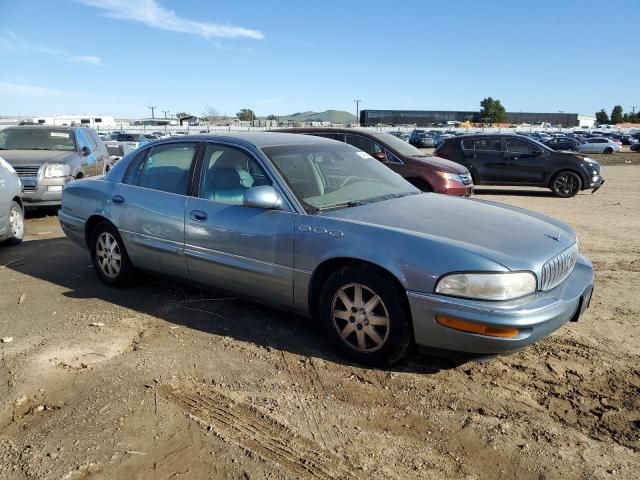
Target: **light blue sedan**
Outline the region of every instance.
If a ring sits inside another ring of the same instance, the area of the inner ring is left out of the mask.
[[[311,316],[321,324],[337,349],[352,360],[371,365],[389,364],[403,358],[414,344],[441,349],[488,354],[518,349],[577,319],[589,304],[594,276],[590,262],[579,254],[574,230],[559,221],[532,212],[487,201],[422,193],[374,158],[350,145],[317,137],[267,132],[174,138],[156,142],[133,152],[116,164],[106,177],[74,181],[64,189],[59,217],[64,232],[78,244],[89,248],[98,277],[111,286],[129,285],[139,269],[206,286]]]

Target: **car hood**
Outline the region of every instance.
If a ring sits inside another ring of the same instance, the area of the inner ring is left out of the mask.
[[[511,270],[534,270],[550,259],[576,242],[575,232],[568,225],[546,216],[519,208],[488,201],[429,193],[425,193],[365,205],[323,212],[320,215],[342,220],[369,224],[411,235],[464,248],[500,264]]]
[[[445,172],[463,174],[468,173],[468,169],[462,165],[458,163],[442,158],[433,156],[426,156],[411,157],[410,156],[411,160],[427,165],[437,168],[437,169]]]
[[[0,152],[3,158],[9,163],[14,166],[27,165],[40,165],[46,163],[59,163],[63,162],[68,158],[77,154],[75,152],[46,150],[4,150]]]

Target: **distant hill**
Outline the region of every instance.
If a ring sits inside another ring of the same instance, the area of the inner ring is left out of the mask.
[[[323,112],[312,112],[314,111],[299,112],[289,115],[279,117],[280,122],[286,123],[287,121],[298,122],[325,122],[347,124],[356,123],[356,117],[351,113],[344,111],[332,110],[328,110]]]

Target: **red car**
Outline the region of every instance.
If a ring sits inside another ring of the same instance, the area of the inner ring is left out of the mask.
[[[357,128],[287,128],[273,131],[310,135],[333,139],[350,144],[376,158],[422,191],[461,196],[468,196],[472,194],[474,187],[471,175],[467,168],[455,162],[429,155],[418,149],[396,136],[386,133]]]

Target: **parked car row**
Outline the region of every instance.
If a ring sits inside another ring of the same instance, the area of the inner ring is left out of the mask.
[[[429,157],[394,136],[360,131],[299,131],[295,134],[278,132],[242,133],[174,137],[143,145],[114,165],[104,179],[85,178],[69,183],[63,191],[59,221],[67,237],[88,250],[98,277],[109,286],[131,285],[140,270],[214,288],[308,316],[318,322],[338,351],[353,361],[371,365],[386,365],[404,358],[414,345],[481,354],[505,352],[531,344],[569,321],[577,321],[589,305],[594,282],[591,262],[579,254],[576,233],[566,224],[533,212],[462,196],[425,194],[391,168],[425,169],[456,184],[466,170],[460,163]],[[482,170],[497,172],[507,163],[528,159],[566,162],[567,168],[557,173],[586,170],[590,180],[599,167],[518,136],[467,136],[445,139],[437,152],[468,164],[472,174]],[[539,174],[571,192],[570,178],[546,172]],[[461,182],[461,194],[470,187]]]

